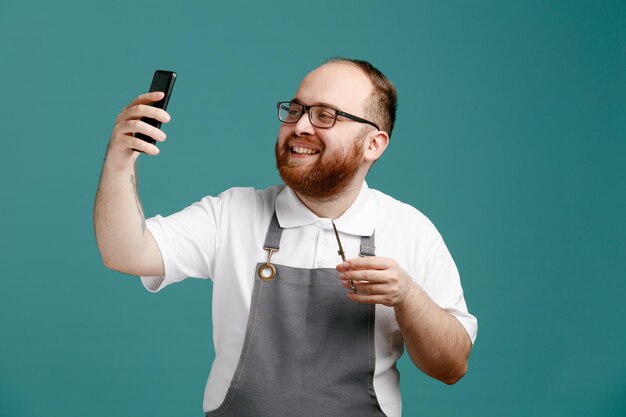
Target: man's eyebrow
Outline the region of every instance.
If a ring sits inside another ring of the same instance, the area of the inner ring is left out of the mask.
[[[310,105],[319,106],[328,107],[330,107],[329,108],[337,110],[337,106],[334,105],[329,103],[323,102],[318,102]],[[292,103],[301,104],[301,105],[305,105],[299,98],[293,98],[289,101]],[[308,105],[307,105],[305,106],[310,106]]]

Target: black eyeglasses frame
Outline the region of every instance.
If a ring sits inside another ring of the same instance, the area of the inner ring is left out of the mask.
[[[277,103],[278,114],[278,118],[282,123],[293,124],[297,123],[304,114],[304,113],[308,113],[309,120],[312,125],[318,128],[324,129],[328,129],[333,127],[337,120],[337,116],[341,116],[354,121],[361,123],[368,124],[374,127],[380,131],[379,126],[372,122],[362,118],[325,105],[314,105],[308,106],[301,103],[296,102],[292,101],[282,101]],[[313,121],[311,115],[310,109],[316,107],[321,107],[335,111],[335,117],[331,126],[317,126]],[[292,121],[286,121],[281,119],[280,116],[281,105],[286,105],[284,104],[291,105],[295,104],[302,107],[303,109],[301,114],[298,120]]]

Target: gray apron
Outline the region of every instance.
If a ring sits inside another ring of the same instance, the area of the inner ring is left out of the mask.
[[[346,297],[347,290],[342,286],[335,268],[307,269],[271,264],[271,254],[279,249],[282,232],[275,213],[269,226],[264,249],[268,251],[268,261],[257,266],[249,317],[242,352],[227,394],[219,408],[206,412],[206,416],[247,417],[344,417],[385,416],[380,407],[373,386],[373,377],[375,366],[375,348],[374,339],[375,305],[357,304]],[[361,238],[361,256],[374,256],[374,236]]]

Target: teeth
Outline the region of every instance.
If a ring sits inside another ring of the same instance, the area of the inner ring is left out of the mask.
[[[314,154],[318,152],[314,150],[309,148],[301,147],[292,147],[292,151],[298,154]]]

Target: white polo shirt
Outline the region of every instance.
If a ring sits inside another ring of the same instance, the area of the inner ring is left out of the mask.
[[[275,208],[280,226],[284,228],[279,251],[272,256],[272,263],[301,268],[334,268],[341,260],[330,219],[319,218],[306,207],[289,187],[274,186],[263,190],[248,188],[231,188],[217,197],[208,197],[168,217],[157,216],[147,220],[146,224],[159,246],[165,266],[165,277],[142,277],[143,284],[149,291],[156,292],[171,284],[192,277],[213,279],[213,337],[216,356],[206,385],[203,405],[205,412],[218,408],[224,399],[237,365],[244,341],[257,263],[266,261],[267,253],[263,248],[269,224]],[[376,256],[393,258],[438,305],[456,317],[466,330],[473,344],[477,331],[477,319],[468,313],[457,269],[451,256],[439,233],[430,221],[416,209],[368,187],[364,182],[357,199],[336,222],[347,259],[359,257],[360,236],[370,236],[375,229]],[[376,363],[374,386],[381,408],[388,417],[401,417],[401,403],[398,372],[394,365],[403,352],[403,340],[392,308],[377,304],[375,330]]]

